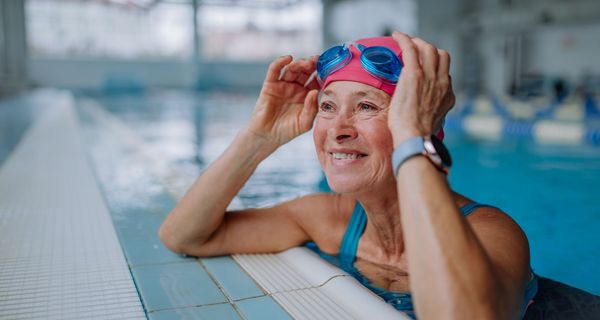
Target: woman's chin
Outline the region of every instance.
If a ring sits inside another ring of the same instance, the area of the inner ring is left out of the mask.
[[[345,193],[353,193],[360,192],[366,186],[356,179],[335,177],[337,178],[327,178],[328,183],[331,189],[336,193],[342,194]]]
[[[362,175],[357,175],[356,173],[336,174],[325,172],[328,184],[332,191],[339,194],[355,194],[370,193],[376,190],[389,190],[394,189],[396,180],[393,178],[382,178],[369,177]]]

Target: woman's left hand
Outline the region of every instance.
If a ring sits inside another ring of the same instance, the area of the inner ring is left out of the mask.
[[[437,48],[419,38],[411,38],[405,34],[398,32],[394,32],[393,37],[400,46],[402,52],[403,68],[390,104],[390,112],[388,118],[388,125],[393,137],[394,147],[410,137],[437,134],[434,130],[441,127],[441,123],[447,113],[453,106],[455,102],[455,96],[452,89],[451,78],[449,74],[450,58],[448,52]]]

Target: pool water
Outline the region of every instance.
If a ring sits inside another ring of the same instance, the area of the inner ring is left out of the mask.
[[[536,273],[600,295],[600,195],[597,190],[600,182],[600,148],[587,146],[543,146],[528,140],[503,139],[498,141],[477,140],[456,132],[448,132],[446,141],[455,162],[450,175],[450,183],[454,190],[477,201],[499,207],[508,213],[521,225],[528,237],[531,249],[531,263]],[[162,160],[185,169],[186,174],[193,178],[219,156],[250,117],[257,93],[224,93],[220,92],[198,93],[179,91],[160,91],[136,96],[92,96],[103,108],[143,138],[145,144],[161,151]],[[312,135],[306,134],[284,146],[262,163],[238,195],[242,207],[263,207],[317,191],[322,177],[312,143]],[[79,96],[78,101],[89,99],[85,96]]]
[[[540,145],[527,140],[514,140],[506,139],[494,142],[473,140],[461,135],[449,134],[447,143],[455,160],[450,178],[451,188],[475,200],[499,207],[512,216],[524,230],[529,240],[531,255],[531,264],[536,273],[589,291],[596,294],[600,294],[600,235],[598,231],[600,223],[600,195],[597,190],[600,179],[600,148],[589,146],[558,146]]]

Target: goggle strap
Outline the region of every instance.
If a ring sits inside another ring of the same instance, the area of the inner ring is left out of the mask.
[[[350,45],[354,46],[357,50],[361,52],[364,50],[365,46],[354,41],[346,41],[348,42],[344,42],[343,46],[350,50]]]
[[[285,74],[285,73],[287,70],[288,65],[285,65],[280,71],[279,78],[278,76],[278,81],[280,81],[283,77]]]
[[[312,73],[311,74],[307,80],[304,85],[305,88],[309,86],[312,81],[316,78],[317,78],[317,72],[316,70]]]

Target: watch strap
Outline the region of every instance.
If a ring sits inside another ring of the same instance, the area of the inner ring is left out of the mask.
[[[425,150],[424,143],[424,138],[420,136],[415,136],[404,141],[399,144],[395,149],[392,155],[392,164],[394,173],[394,177],[397,177],[400,166],[407,160],[412,157],[416,155],[424,154]]]

